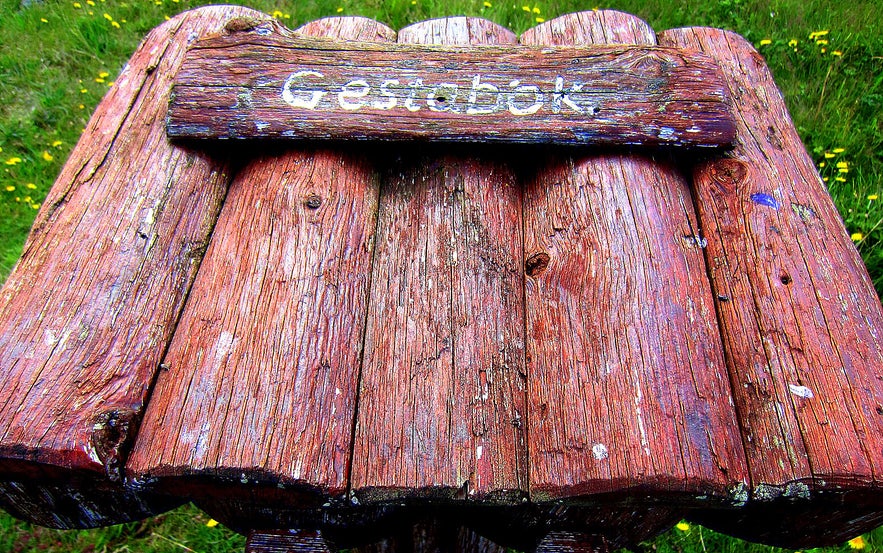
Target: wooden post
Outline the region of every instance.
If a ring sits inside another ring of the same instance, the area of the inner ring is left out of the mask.
[[[191,40],[222,29],[228,20],[238,16],[268,17],[246,8],[212,7],[187,12],[153,30],[142,43],[98,107],[43,204],[19,262],[0,293],[0,504],[23,519],[58,528],[88,527],[118,523],[165,510],[182,501],[124,488],[121,482],[123,465],[151,388],[207,244],[231,176],[228,164],[199,151],[169,144],[164,127],[170,84]]]
[[[529,373],[531,495],[535,502],[605,492],[615,495],[633,487],[667,498],[671,516],[701,493],[706,501],[727,502],[731,488],[747,479],[740,437],[730,396],[702,250],[703,245],[687,182],[664,156],[581,153],[574,157],[551,154],[525,188],[525,255]],[[530,44],[561,44],[587,42],[654,43],[656,34],[641,20],[623,13],[602,10],[564,16],[526,32],[521,41]],[[609,531],[627,534],[639,525],[627,524]]]
[[[840,543],[881,523],[879,499],[883,482],[883,343],[880,339],[883,319],[879,298],[831,200],[788,115],[785,104],[761,56],[742,37],[726,31],[701,28],[669,30],[660,36],[664,44],[702,50],[718,60],[739,112],[737,146],[725,156],[700,163],[692,173],[699,212],[708,245],[706,253],[732,386],[751,476],[751,487],[743,493],[748,505],[739,513],[696,513],[706,523],[738,535],[797,548]]]
[[[378,182],[372,165],[363,154],[330,149],[310,148],[265,152],[242,169],[233,182],[201,272],[165,361],[166,370],[159,379],[127,469],[132,477],[151,480],[157,488],[177,492],[187,488],[193,501],[221,521],[228,519],[236,527],[287,527],[290,516],[342,498],[347,491],[352,437],[377,212]],[[295,33],[327,33],[340,39],[391,40],[393,30],[365,18],[338,18],[308,25]],[[276,24],[236,31],[242,33],[290,33]]]
[[[387,501],[405,496],[451,500],[489,499],[518,504],[526,493],[525,400],[521,250],[521,192],[512,166],[494,155],[479,157],[475,153],[408,149],[388,166],[381,195],[379,219],[353,457],[352,490],[361,503]],[[451,18],[420,23],[399,31],[399,42],[492,44],[515,42],[514,34],[488,21],[469,18]]]

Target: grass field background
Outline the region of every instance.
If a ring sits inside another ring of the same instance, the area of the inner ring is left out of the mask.
[[[597,8],[617,9],[637,14],[658,30],[683,26],[702,25],[732,29],[749,39],[767,59],[805,145],[819,167],[857,248],[864,258],[879,293],[883,290],[883,81],[883,29],[881,0],[856,0],[835,3],[818,0],[610,0],[543,2],[484,0],[329,0],[296,2],[289,0],[250,0],[242,3],[273,15],[290,27],[328,15],[364,15],[398,28],[431,17],[462,14],[485,17],[519,32],[564,13]],[[190,0],[0,0],[0,283],[11,272],[37,210],[93,110],[145,33],[168,18],[205,2]],[[146,521],[106,529],[62,532],[33,527],[0,514],[0,551],[242,551],[244,540],[219,526],[209,526],[207,517],[191,506]],[[642,552],[771,551],[686,524],[641,547]],[[883,531],[879,530],[853,542],[825,551],[883,551]]]

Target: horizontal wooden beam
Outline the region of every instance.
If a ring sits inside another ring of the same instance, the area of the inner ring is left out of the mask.
[[[648,46],[535,47],[521,46],[484,46],[462,47],[348,42],[295,36],[267,25],[210,37],[195,43],[175,80],[167,127],[169,137],[200,139],[299,139],[485,142],[710,147],[729,146],[735,139],[735,126],[718,68],[710,58],[692,51]]]

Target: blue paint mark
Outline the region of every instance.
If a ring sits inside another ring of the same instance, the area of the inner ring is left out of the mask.
[[[763,193],[755,193],[751,194],[750,198],[754,203],[767,206],[777,210],[779,209],[779,203],[775,198],[770,195]]]

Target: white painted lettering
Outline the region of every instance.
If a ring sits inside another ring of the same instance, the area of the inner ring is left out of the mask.
[[[490,114],[500,110],[503,98],[499,93],[499,88],[489,83],[481,83],[481,79],[480,75],[476,75],[473,79],[472,86],[469,97],[469,105],[467,108],[466,113],[470,115]],[[491,95],[493,98],[493,104],[489,107],[475,107],[478,103],[478,96],[481,92],[486,95]]]
[[[514,80],[508,85],[515,90],[507,95],[507,105],[510,113],[517,116],[530,115],[537,113],[542,107],[545,101],[545,96],[536,85],[521,85],[519,80]],[[532,95],[535,102],[527,107],[520,107],[516,106],[516,95]]]
[[[399,85],[400,81],[397,79],[387,79],[382,82],[379,88],[381,97],[389,98],[384,102],[376,102],[370,105],[374,108],[382,110],[391,110],[397,105],[397,99],[393,93],[389,90],[389,86]]]
[[[422,79],[417,79],[407,84],[409,88],[411,88],[409,95],[404,102],[404,106],[411,112],[415,112],[420,110],[420,106],[415,103],[415,100],[417,96],[419,89],[423,87]]]
[[[282,96],[284,101],[291,106],[299,108],[304,108],[312,110],[316,109],[320,101],[327,93],[323,91],[295,89],[294,86],[302,86],[300,82],[304,77],[316,77],[320,79],[324,78],[324,74],[314,71],[300,71],[291,75],[286,81],[283,87]]]
[[[349,82],[343,85],[338,95],[338,103],[344,110],[354,111],[358,110],[367,104],[361,102],[351,102],[348,100],[363,98],[369,94],[370,90],[370,86],[365,80],[358,79]]]

